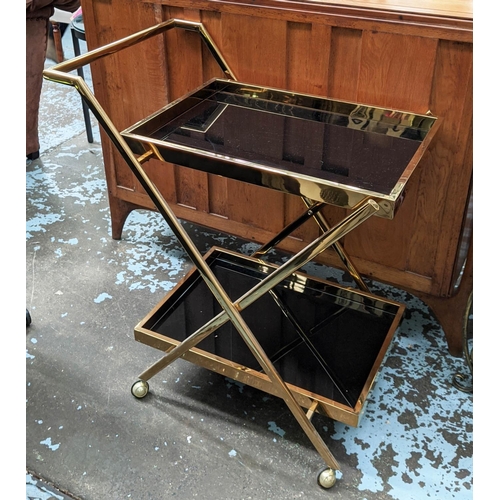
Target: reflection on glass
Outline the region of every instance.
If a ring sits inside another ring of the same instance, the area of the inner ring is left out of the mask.
[[[311,279],[302,275],[292,275],[269,293],[262,296],[242,312],[243,317],[276,368],[285,381],[354,409],[388,334],[394,332],[398,306],[375,297],[361,295],[353,291]],[[189,278],[148,322],[145,327],[157,333],[182,341],[219,313],[222,309],[198,272],[193,272]],[[234,302],[273,270],[243,257],[220,252],[211,257],[209,263],[217,278]],[[198,348],[257,371],[262,369],[230,321],[199,343]]]
[[[232,82],[216,81],[188,98],[177,115],[170,113],[171,119],[158,127],[150,136],[166,143],[177,144],[283,170],[389,195],[433,123],[427,116],[411,114],[273,90],[255,88]]]

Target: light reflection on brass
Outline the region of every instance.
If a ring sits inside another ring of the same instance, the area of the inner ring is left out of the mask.
[[[264,255],[274,248],[286,237],[312,217],[314,217],[325,204],[319,203],[312,203],[308,206],[308,210],[294,220],[268,242],[262,246],[251,255],[254,257],[258,257]]]
[[[308,419],[311,420],[319,404],[320,403],[316,400],[312,402],[312,403],[306,414]]]
[[[139,157],[138,156],[137,160],[140,164],[144,163],[150,159],[154,153],[152,150],[149,150]]]

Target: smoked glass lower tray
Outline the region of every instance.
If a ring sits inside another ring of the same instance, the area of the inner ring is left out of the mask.
[[[300,273],[294,273],[268,293],[259,298],[242,312],[243,317],[277,370],[301,406],[308,409],[314,405],[315,411],[352,426],[357,426],[368,393],[404,311],[403,305],[363,292],[343,287]],[[177,345],[219,313],[222,309],[208,288],[197,269],[193,269],[184,278],[135,329],[135,340],[166,352]],[[230,320],[182,356],[188,361],[272,394],[277,394],[272,385]],[[256,259],[215,247],[204,257],[233,302],[238,299],[277,267]]]

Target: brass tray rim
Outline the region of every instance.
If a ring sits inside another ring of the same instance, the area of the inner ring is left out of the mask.
[[[253,171],[266,173],[276,178],[284,178],[298,180],[301,188],[305,188],[309,192],[305,193],[292,192],[291,194],[302,195],[314,200],[329,203],[324,199],[319,199],[310,193],[309,189],[320,191],[322,187],[344,192],[353,196],[343,208],[351,208],[368,197],[378,202],[381,207],[379,217],[392,219],[399,205],[407,183],[426,151],[441,122],[437,117],[431,114],[425,114],[385,107],[358,103],[346,100],[333,99],[306,93],[294,92],[273,87],[265,87],[258,85],[221,78],[212,78],[199,86],[132,125],[124,129],[120,134],[128,143],[130,147],[139,146],[146,149],[146,144],[162,162],[170,162],[162,157],[161,150],[186,153],[200,159],[205,159]],[[382,193],[316,177],[283,169],[276,166],[264,165],[239,158],[197,149],[152,138],[135,132],[153,119],[201,90],[205,89],[216,82],[244,86],[250,89],[274,91],[292,96],[296,95],[354,106],[365,106],[379,110],[411,114],[434,121],[425,137],[421,142],[389,194]]]

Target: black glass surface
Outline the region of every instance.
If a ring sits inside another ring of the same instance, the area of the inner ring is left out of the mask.
[[[353,408],[359,397],[389,332],[393,332],[398,306],[342,288],[305,278],[295,278],[291,276],[271,292],[264,295],[243,311],[242,316],[282,377],[287,382]],[[168,337],[181,341],[201,327],[221,311],[220,306],[196,270],[146,324],[145,328]],[[232,300],[236,300],[266,276],[271,270],[265,266],[258,266],[242,258],[218,253],[209,263],[217,278]],[[230,321],[199,343],[198,348],[260,372],[261,368]]]
[[[150,122],[134,131],[167,144],[174,144],[256,164],[312,177],[386,195],[392,191],[434,122],[428,117],[279,91],[259,88],[237,83],[217,80],[176,104]]]

